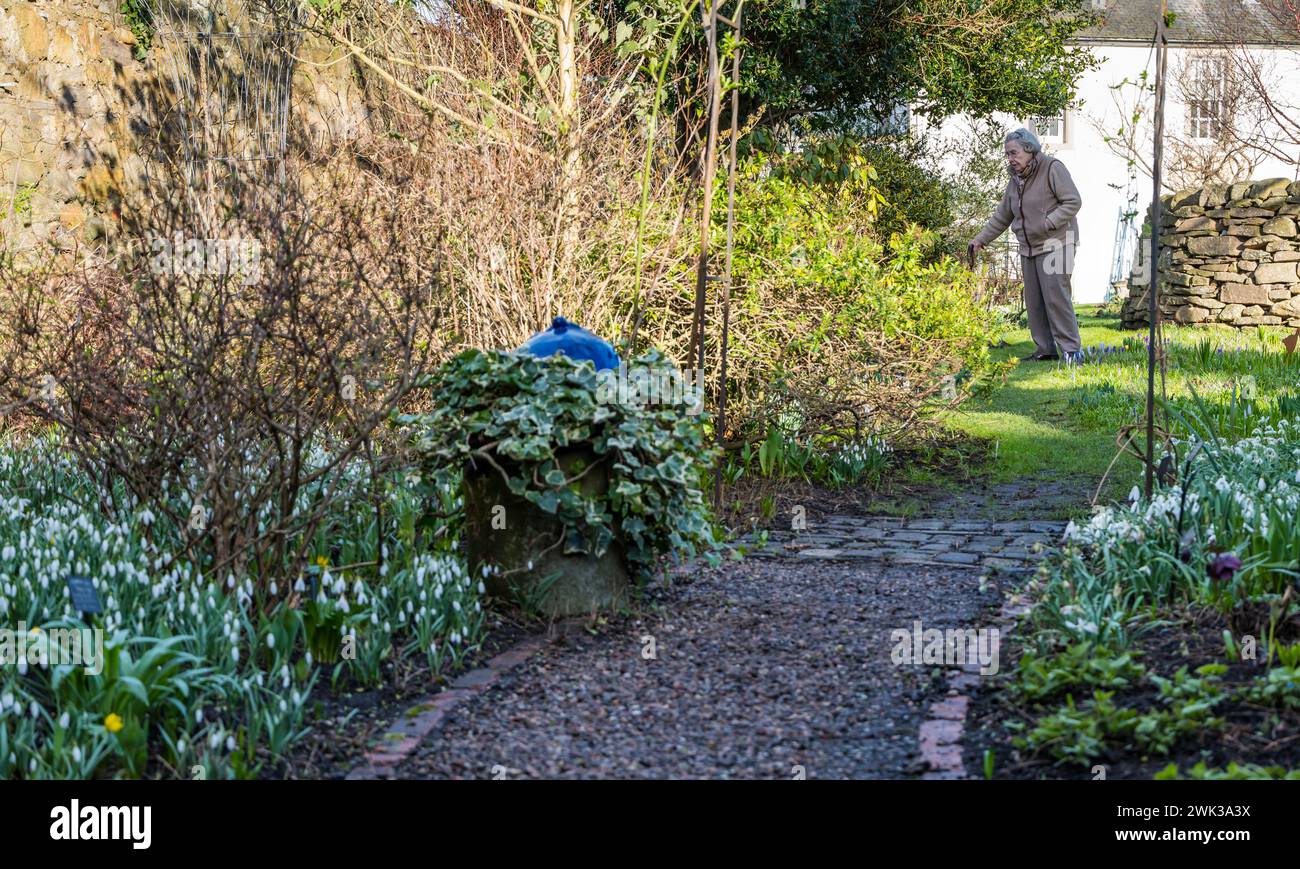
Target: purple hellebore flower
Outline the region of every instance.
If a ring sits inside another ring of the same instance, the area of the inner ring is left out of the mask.
[[[1219,553],[1207,567],[1207,574],[1214,580],[1230,580],[1236,571],[1242,567],[1242,561],[1234,553]]]

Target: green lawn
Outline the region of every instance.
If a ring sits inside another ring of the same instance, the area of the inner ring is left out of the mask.
[[[1098,480],[1117,454],[1116,435],[1123,425],[1143,421],[1146,383],[1146,350],[1143,331],[1121,330],[1117,314],[1098,315],[1098,306],[1077,307],[1084,349],[1094,349],[1094,357],[1078,367],[1051,362],[1020,362],[988,396],[970,400],[946,422],[954,429],[990,441],[993,451],[984,472],[993,483],[1024,477],[1057,478],[1087,476]],[[1260,415],[1291,415],[1291,399],[1300,374],[1297,357],[1284,354],[1281,341],[1290,329],[1239,330],[1224,326],[1165,326],[1168,343],[1168,393],[1175,412],[1202,415],[1208,408],[1216,430],[1248,428]],[[1122,455],[1112,471],[1103,497],[1121,496],[1141,477],[1141,463]],[[1010,345],[994,350],[996,360],[1018,359],[1034,350],[1027,328],[1009,331],[1003,338]],[[1174,415],[1171,427],[1181,434],[1192,424]],[[1248,403],[1236,395],[1239,390],[1256,393]],[[1192,390],[1206,402],[1198,407]],[[1122,349],[1099,353],[1102,347]]]

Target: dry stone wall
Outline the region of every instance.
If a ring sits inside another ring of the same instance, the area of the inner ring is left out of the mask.
[[[1300,327],[1300,183],[1283,178],[1209,186],[1181,192],[1162,197],[1159,303],[1162,319],[1180,323],[1219,323],[1241,327],[1282,324]],[[1146,232],[1129,283],[1129,296],[1122,309],[1123,324],[1134,327],[1147,324],[1149,305],[1149,269],[1150,235]]]

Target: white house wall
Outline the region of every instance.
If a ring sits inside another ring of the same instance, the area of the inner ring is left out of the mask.
[[[1101,65],[1087,74],[1079,83],[1074,108],[1067,114],[1065,143],[1045,143],[1045,151],[1064,161],[1082,195],[1083,203],[1079,216],[1080,237],[1073,282],[1075,301],[1084,304],[1104,301],[1112,291],[1111,279],[1116,255],[1116,237],[1121,211],[1128,209],[1128,193],[1135,187],[1139,213],[1144,216],[1151,200],[1151,178],[1139,167],[1136,180],[1130,183],[1128,163],[1105,140],[1105,135],[1113,135],[1128,121],[1121,103],[1131,112],[1137,89],[1128,86],[1117,104],[1114,86],[1137,79],[1145,68],[1152,83],[1156,72],[1152,47],[1109,45],[1092,48]],[[932,137],[932,152],[949,155],[940,162],[946,172],[956,172],[962,163],[958,146],[971,126],[971,119],[957,115],[934,127],[918,117],[913,126],[916,133]],[[1291,105],[1300,106],[1300,48],[1294,49],[1260,49],[1268,58],[1278,96]],[[1184,129],[1188,114],[1176,87],[1169,87],[1166,99],[1166,126],[1172,134]],[[1284,177],[1297,179],[1297,159],[1286,161],[1270,157],[1252,173],[1254,178]],[[1191,49],[1171,46],[1167,69],[1176,71]],[[1008,130],[1027,125],[1026,120],[1003,114],[994,118]],[[1152,132],[1149,113],[1138,130],[1149,154]],[[1259,134],[1269,136],[1271,131],[1266,129]]]

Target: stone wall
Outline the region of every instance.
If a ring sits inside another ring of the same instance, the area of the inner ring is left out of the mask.
[[[175,145],[161,142],[168,112],[184,102],[176,98],[175,42],[157,37],[142,58],[136,58],[137,41],[118,9],[120,0],[0,0],[0,251],[26,248],[46,240],[61,244],[94,242],[113,235],[123,189],[143,186],[152,154]],[[298,149],[333,146],[364,131],[370,113],[350,64],[328,46],[309,40],[295,52],[299,59],[292,71],[293,142]]]
[[[1241,327],[1277,324],[1300,326],[1300,236],[1296,225],[1300,219],[1300,184],[1284,178],[1213,186],[1162,196],[1159,302],[1162,319],[1180,323],[1220,323]],[[1135,327],[1148,323],[1150,232],[1144,234],[1121,315],[1126,326]]]

